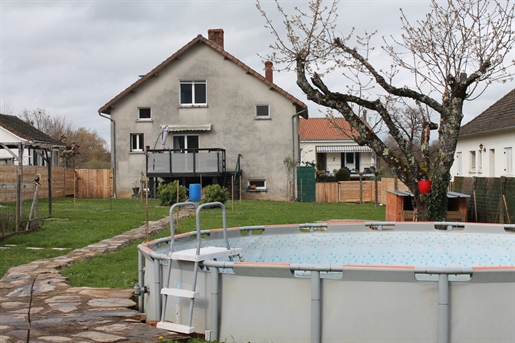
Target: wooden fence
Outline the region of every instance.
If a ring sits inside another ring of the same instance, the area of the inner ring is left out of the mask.
[[[83,169],[77,170],[58,167],[52,167],[52,198],[60,198],[70,196],[74,196],[78,198],[110,198],[113,193],[113,173],[111,169],[103,169],[95,170]],[[22,199],[24,201],[33,199],[35,187],[34,180],[36,175],[40,174],[40,186],[38,192],[38,199],[48,198],[49,191],[48,184],[48,168],[41,166],[23,166],[22,171],[21,189]],[[15,202],[16,198],[18,166],[12,165],[0,165],[0,202]]]
[[[316,183],[316,202],[325,203],[350,203],[371,202],[375,202],[376,196],[376,180],[364,180],[362,181],[344,181],[329,183]],[[395,190],[406,191],[408,190],[406,186],[395,178],[384,178],[381,180],[377,181],[377,193],[378,202],[384,204],[386,203],[386,192]]]

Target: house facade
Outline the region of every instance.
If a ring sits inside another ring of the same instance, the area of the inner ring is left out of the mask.
[[[170,57],[99,109],[99,114],[111,121],[112,158],[115,169],[116,197],[130,197],[132,185],[145,174],[154,182],[165,182],[178,179],[185,187],[192,183],[210,184],[215,183],[227,185],[236,182],[244,199],[284,199],[287,178],[283,162],[285,156],[299,155],[298,116],[308,117],[306,105],[273,83],[273,73],[271,61],[264,64],[265,74],[261,75],[224,50],[224,32],[220,29],[208,31],[208,39],[199,35]]]
[[[64,148],[66,144],[54,139],[16,116],[10,115],[0,114],[0,164],[9,165],[18,165],[29,166],[46,166],[50,163],[53,166],[59,166],[59,148]]]
[[[451,171],[451,176],[478,177],[514,177],[515,123],[515,88],[508,93],[487,109],[460,129],[460,133],[456,149],[455,158]]]
[[[349,123],[342,118],[330,118],[322,118],[300,119],[301,164],[314,164],[318,171],[324,171],[331,172],[346,167],[351,171],[351,176],[357,177],[360,173],[371,174],[371,167],[375,167],[375,156],[371,148],[364,146],[359,146],[352,138],[353,132]]]

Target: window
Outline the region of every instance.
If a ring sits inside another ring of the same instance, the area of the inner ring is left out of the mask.
[[[180,103],[182,106],[205,105],[207,104],[207,100],[206,81],[180,81]]]
[[[476,168],[476,151],[470,151],[470,170],[471,172],[475,172]]]
[[[249,179],[248,182],[248,189],[251,190],[266,190],[266,180],[264,179]]]
[[[141,120],[150,120],[151,118],[151,109],[149,108],[139,108],[138,119]]]
[[[130,151],[133,152],[142,152],[144,148],[144,135],[142,134],[130,134]]]
[[[174,135],[173,138],[173,149],[198,149],[199,147],[199,137],[196,135]]]
[[[256,117],[259,118],[269,118],[270,116],[269,105],[257,105],[256,108]]]

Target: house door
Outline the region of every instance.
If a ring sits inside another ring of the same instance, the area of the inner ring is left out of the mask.
[[[326,153],[317,153],[316,157],[317,159],[316,164],[317,170],[326,170],[327,166],[327,158]]]
[[[360,153],[351,152],[341,153],[341,168],[347,168],[351,171],[354,171],[359,172],[360,168]]]

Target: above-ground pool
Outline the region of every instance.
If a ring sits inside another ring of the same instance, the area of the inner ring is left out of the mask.
[[[513,225],[411,222],[387,223],[333,221],[325,223],[245,227],[226,229],[225,209],[221,203],[204,204],[182,203],[171,207],[196,207],[197,231],[173,237],[173,219],[171,223],[171,237],[140,244],[139,283],[136,288],[140,309],[147,314],[147,319],[158,321],[158,327],[181,332],[206,334],[206,339],[234,342],[515,342],[515,234]],[[221,207],[222,229],[203,231],[200,224],[201,210],[205,207]]]

